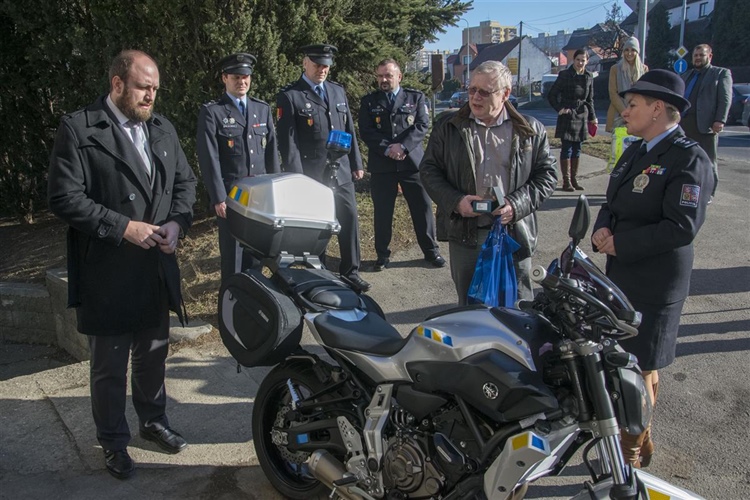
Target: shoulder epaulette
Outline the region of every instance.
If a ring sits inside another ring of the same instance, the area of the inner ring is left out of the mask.
[[[679,147],[683,149],[687,149],[694,146],[698,144],[697,142],[685,136],[678,136],[673,137],[672,143]]]
[[[417,89],[411,88],[402,87],[402,89],[408,92],[423,93],[423,92]]]
[[[206,107],[211,105],[219,103],[217,99],[215,99],[204,103],[203,104],[202,106]]]
[[[284,92],[292,88],[297,82],[296,81],[288,83],[286,86],[285,86],[281,88],[279,92]]]
[[[268,103],[262,100],[255,97],[248,96],[249,99],[255,102],[268,106]]]

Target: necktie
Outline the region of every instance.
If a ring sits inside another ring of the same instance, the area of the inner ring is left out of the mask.
[[[238,102],[239,109],[243,117],[245,116],[246,109],[244,101],[240,100]]]
[[[388,95],[389,104],[389,108],[392,109],[394,105],[395,101],[395,94],[391,92],[389,92]]]
[[[327,103],[327,100],[322,87],[321,85],[316,85],[315,87],[315,91],[319,96],[322,99]]]
[[[127,128],[128,128],[136,150],[143,161],[147,174],[151,177],[151,160],[148,151],[146,138],[140,123],[131,120],[126,123]]]
[[[686,86],[684,97],[689,99],[689,98],[697,80],[699,76],[699,72],[695,71],[692,76],[688,82],[687,87]]]

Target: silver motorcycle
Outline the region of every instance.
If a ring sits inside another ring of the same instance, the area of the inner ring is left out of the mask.
[[[282,252],[266,262],[272,276],[248,269],[224,283],[220,296],[220,330],[231,353],[245,366],[275,365],[262,382],[253,404],[252,425],[254,445],[261,467],[273,486],[288,498],[379,499],[521,499],[530,483],[539,478],[559,474],[580,448],[591,476],[576,499],[692,499],[700,497],[625,463],[619,442],[620,430],[639,435],[651,419],[651,406],[637,360],[618,345],[618,340],[636,335],[640,317],[625,296],[577,246],[588,230],[590,215],[586,197],[581,195],[570,226],[571,243],[548,268],[536,267],[531,274],[541,289],[534,301],[517,303],[518,309],[472,306],[455,308],[430,316],[404,338],[387,321],[375,301],[320,266],[315,252]],[[303,321],[327,355],[315,355],[299,346]],[[267,257],[270,251],[255,246],[257,255]],[[331,221],[323,232],[337,230]]]

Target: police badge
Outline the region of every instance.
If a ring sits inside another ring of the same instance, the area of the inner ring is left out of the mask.
[[[266,136],[263,136],[261,142],[261,144],[262,148],[266,148],[267,142]]]
[[[415,119],[413,115],[409,115],[408,117],[407,115],[407,122],[409,125],[413,125],[415,121]]]
[[[643,193],[644,188],[649,184],[649,179],[648,175],[642,173],[635,177],[633,185],[634,186],[632,191],[636,193]]]

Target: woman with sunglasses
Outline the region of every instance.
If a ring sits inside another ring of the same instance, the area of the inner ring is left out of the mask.
[[[548,100],[551,105],[558,113],[555,137],[562,140],[560,159],[560,164],[563,180],[563,191],[571,191],[584,189],[577,181],[577,175],[581,150],[581,143],[588,137],[587,124],[597,125],[598,121],[595,114],[593,103],[593,75],[585,69],[588,59],[585,49],[577,49],[574,54],[574,62],[570,67],[560,72],[548,95]]]

